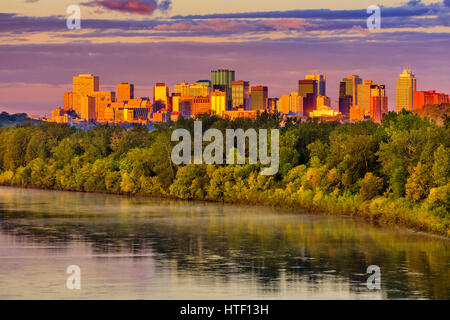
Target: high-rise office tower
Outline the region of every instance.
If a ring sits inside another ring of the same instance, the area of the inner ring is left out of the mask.
[[[124,83],[117,84],[117,102],[121,102],[128,101],[131,99],[134,99],[134,85],[129,83]]]
[[[318,82],[315,80],[299,80],[299,88],[298,92],[299,96],[303,97],[303,115],[308,117],[310,113],[316,109],[318,92]]]
[[[249,110],[250,106],[250,90],[249,83],[248,81],[244,81],[240,80],[242,81],[233,81],[232,84],[232,108],[238,108],[240,107],[246,109],[244,110]]]
[[[385,85],[372,85],[371,89],[370,100],[371,98],[370,107],[370,117],[373,121],[377,122],[381,122],[383,115],[388,112],[388,98],[386,95],[386,90]]]
[[[99,77],[91,74],[81,74],[73,77],[73,108],[79,116],[81,113],[82,96],[87,95],[92,95],[93,92],[99,91]]]
[[[354,107],[358,105],[358,97],[359,99],[358,92],[358,85],[362,84],[362,79],[357,75],[349,75],[348,77],[343,79],[342,81],[346,83],[346,95],[351,95],[352,97],[352,106]]]
[[[212,113],[217,115],[221,117],[223,116],[224,111],[226,111],[226,104],[227,102],[226,93],[218,90],[215,90],[215,91],[211,93],[211,96],[210,105]]]
[[[356,107],[358,104],[358,85],[362,84],[362,79],[357,75],[351,75],[344,79],[340,82],[339,91],[339,111],[344,115],[350,115],[350,107]]]
[[[183,97],[185,96],[189,96],[190,95],[189,91],[190,87],[188,83],[183,82],[179,84],[176,84],[174,87],[174,93],[179,94]]]
[[[293,92],[289,95],[282,95],[281,98],[281,107],[280,111],[285,114],[294,113],[300,116],[304,115],[303,114],[303,101],[304,101],[303,97],[299,96],[298,92]]]
[[[227,104],[227,108],[231,108],[232,102],[232,82],[235,81],[235,70],[220,69],[211,71],[211,91],[218,90],[226,93]]]
[[[268,87],[264,86],[254,86],[252,87],[251,88],[251,110],[265,111],[268,107]]]
[[[92,121],[96,119],[95,106],[95,98],[91,96],[87,95],[81,95],[80,102],[81,103],[80,110],[80,115],[82,119],[88,122]]]
[[[91,93],[91,96],[95,98],[95,116],[97,120],[102,120],[104,117],[104,112],[105,108],[116,100],[116,96],[115,92],[109,91],[98,91]]]
[[[189,96],[194,97],[208,97],[209,95],[209,85],[208,83],[200,82],[196,82],[198,83],[194,83],[189,86]]]
[[[413,108],[413,97],[416,90],[416,79],[412,71],[408,69],[404,69],[402,73],[397,80],[396,95],[396,111],[399,112],[404,109],[411,111]]]
[[[99,91],[99,78],[98,76],[94,76],[91,74],[81,74],[73,77],[73,91],[75,94],[88,95],[95,91]]]
[[[154,108],[153,106],[154,112],[155,112],[168,107],[169,89],[166,85],[165,83],[156,83],[156,86],[153,87],[153,102]]]
[[[358,91],[358,107],[367,115],[370,111],[372,93],[372,89],[374,85],[372,80],[364,80],[363,84],[359,84],[357,87]]]
[[[352,107],[353,103],[353,97],[350,93],[350,95],[347,94],[347,84],[344,80],[340,82],[339,91],[339,111],[342,115],[347,116],[350,114],[350,108]]]
[[[275,112],[277,111],[278,100],[280,99],[277,98],[268,98],[268,111]]]
[[[317,81],[318,91],[318,95],[322,96],[326,96],[326,79],[325,75],[321,74],[311,74],[305,76],[305,80],[313,80]]]

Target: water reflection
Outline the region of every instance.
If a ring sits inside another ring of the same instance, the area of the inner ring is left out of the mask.
[[[268,208],[121,197],[122,196],[0,188],[0,298],[132,298],[147,299],[198,298],[209,299],[232,298],[272,298],[295,299],[329,298],[333,299],[358,298],[415,298],[450,299],[450,257],[448,240],[385,226],[377,227],[360,220],[316,214],[301,214]],[[79,263],[85,275],[83,291],[75,294],[64,288],[65,280],[64,265]],[[365,284],[367,278],[366,269],[371,264],[380,265],[382,273],[382,291],[369,291]]]

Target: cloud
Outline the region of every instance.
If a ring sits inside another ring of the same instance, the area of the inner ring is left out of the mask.
[[[160,2],[158,6],[159,10],[163,11],[161,12],[166,12],[171,10],[171,6],[172,4],[170,0],[164,0]]]
[[[82,5],[92,7],[97,7],[105,9],[127,13],[145,15],[151,15],[157,10],[161,11],[166,12],[171,9],[171,0],[163,0],[158,4],[157,0],[93,0],[86,2],[80,4]]]
[[[204,41],[210,38],[218,41],[227,39],[256,41],[260,39],[270,39],[288,37],[292,38],[299,34],[312,37],[361,35],[366,34],[366,22],[368,15],[366,10],[337,10],[322,9],[318,10],[301,10],[215,14],[188,16],[177,16],[162,18],[140,20],[132,19],[83,19],[83,32],[71,32],[67,30],[64,16],[31,17],[7,13],[0,13],[0,36],[8,37],[7,42],[14,37],[15,42],[19,41],[18,34],[22,35],[24,42],[35,33],[46,32],[50,33],[55,32],[52,38],[58,37],[62,39],[75,38],[89,40],[93,38],[111,39],[115,34],[124,37],[128,36],[133,37],[147,37],[146,40],[168,40],[183,37],[200,38]],[[417,0],[412,0],[399,7],[382,7],[382,33],[391,32],[396,33],[404,30],[422,32],[426,28],[442,28],[434,32],[449,32],[444,27],[450,27],[450,8],[441,3],[424,4]],[[94,7],[97,11],[113,10],[144,14],[148,15],[157,10],[164,12],[170,10],[171,2],[167,0],[93,0],[83,4]],[[450,0],[445,0],[447,5]]]

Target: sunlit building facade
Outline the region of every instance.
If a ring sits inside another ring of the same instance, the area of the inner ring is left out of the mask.
[[[190,83],[189,90],[189,96],[194,97],[208,97],[210,92],[209,85],[208,83],[204,83],[199,82],[191,84]]]
[[[153,88],[153,112],[157,112],[157,111],[165,108],[168,106],[169,90],[168,85],[167,87],[165,83],[156,83],[156,84]]]
[[[326,96],[326,79],[325,75],[321,74],[311,74],[305,76],[305,80],[314,80],[318,83],[317,84],[318,95],[322,96]],[[320,104],[316,105],[319,106],[319,105]]]
[[[339,118],[343,115],[340,112],[333,109],[327,106],[321,106],[317,108],[317,109],[310,112],[309,117],[316,118],[323,118],[334,119]]]
[[[277,110],[285,114],[294,113],[300,116],[303,116],[303,97],[299,96],[298,92],[293,92],[289,95],[282,95],[281,98],[281,110]]]
[[[190,96],[190,85],[185,82],[181,82],[183,83],[177,84],[174,87],[174,93],[176,94],[180,94],[180,96]]]
[[[117,102],[121,102],[131,100],[129,99],[134,99],[134,85],[129,83],[124,83],[117,84]]]
[[[86,121],[87,122],[95,121],[96,119],[95,106],[95,98],[91,96],[87,95],[82,95],[80,99],[80,105],[81,103],[80,110],[80,115],[81,119]]]
[[[244,81],[240,80],[241,81],[233,81],[232,84],[232,107],[233,109],[238,108],[242,108],[245,110],[249,110],[250,106],[250,86],[248,81]]]
[[[416,90],[416,79],[414,74],[412,74],[412,71],[408,69],[404,69],[402,73],[397,79],[396,96],[396,111],[399,112],[404,109],[411,111],[413,110],[413,101],[414,93]]]
[[[350,108],[358,106],[358,85],[362,84],[362,79],[357,75],[350,75],[342,80],[339,85],[339,110],[344,116],[348,116],[350,112]]]
[[[331,99],[328,97],[323,95],[319,95],[317,98],[317,107],[324,106],[332,107],[331,106]]]
[[[227,103],[227,108],[231,108],[232,102],[232,82],[235,81],[235,71],[226,69],[215,70],[211,71],[211,91],[219,90],[226,93]]]
[[[226,111],[227,109],[227,98],[226,93],[218,90],[215,90],[215,91],[211,93],[210,107],[212,113],[222,117],[225,110]]]
[[[416,110],[421,109],[426,105],[438,105],[444,103],[449,103],[449,95],[442,93],[436,93],[436,91],[432,90],[428,91],[416,91],[414,92],[413,103],[413,109]]]
[[[263,111],[267,110],[268,106],[268,87],[264,86],[254,86],[252,87],[251,88],[251,110],[256,110]]]
[[[318,85],[316,80],[299,80],[298,85],[299,89],[298,92],[299,96],[303,98],[303,115],[307,117],[309,116],[311,112],[315,110],[317,106]]]

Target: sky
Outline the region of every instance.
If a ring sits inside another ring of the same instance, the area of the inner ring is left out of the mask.
[[[157,82],[165,82],[172,86],[183,81],[190,82],[210,78],[211,69],[228,68],[236,70],[236,80],[248,80],[253,85],[265,85],[269,87],[269,97],[278,97],[296,90],[298,81],[311,73],[323,73],[327,79],[327,95],[331,97],[333,107],[337,107],[339,81],[352,73],[386,86],[389,97],[389,108],[394,111],[396,79],[404,67],[411,68],[417,79],[417,90],[434,90],[450,94],[450,0],[407,0],[317,0],[313,1],[289,0],[34,0],[15,0],[0,2],[0,110],[12,113],[23,112],[34,115],[50,115],[50,111],[63,103],[63,93],[72,90],[72,77],[80,73],[92,73],[100,77],[100,90],[115,90],[115,84],[122,82],[135,83],[135,96],[151,97],[153,85]],[[67,29],[67,8],[72,5],[79,6],[81,14],[81,30]],[[367,29],[367,19],[372,15],[366,11],[371,4],[381,7],[381,29]]]

